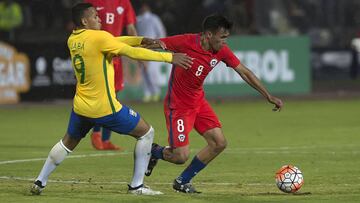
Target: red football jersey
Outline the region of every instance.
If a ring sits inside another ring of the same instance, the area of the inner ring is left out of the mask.
[[[115,36],[121,36],[124,26],[131,24],[136,24],[136,16],[132,6],[129,0],[86,0],[86,2],[91,3],[96,9],[101,20],[102,27],[101,29],[109,32]]]
[[[218,52],[214,53],[210,51],[206,51],[201,47],[200,38],[201,34],[183,34],[160,39],[166,44],[167,49],[171,51],[185,53],[190,57],[194,58],[192,66],[187,70],[181,67],[173,66],[169,80],[168,91],[163,104],[169,108],[185,109],[194,108],[201,104],[205,96],[203,88],[203,84],[206,77],[213,68],[222,60],[227,66],[234,68],[237,67],[240,63],[239,59],[235,56],[228,46],[224,45]]]

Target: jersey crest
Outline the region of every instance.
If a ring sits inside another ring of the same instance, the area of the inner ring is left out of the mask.
[[[215,67],[218,62],[218,60],[216,59],[212,59],[210,62],[210,67],[213,68]]]
[[[184,142],[186,137],[184,134],[180,134],[178,137],[178,138],[180,142]]]
[[[118,7],[116,8],[118,9],[116,9],[119,15],[120,15],[124,12],[124,8],[120,6]]]

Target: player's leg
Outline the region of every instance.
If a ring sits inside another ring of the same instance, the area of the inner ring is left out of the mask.
[[[208,163],[212,160],[224,150],[226,146],[226,140],[223,134],[221,129],[221,125],[216,115],[213,111],[208,103],[204,102],[201,106],[197,115],[195,122],[195,128],[204,138],[207,142],[207,146],[206,146],[195,156],[190,164],[174,181],[173,188],[181,192],[190,193],[196,192],[190,181],[206,167]]]
[[[151,101],[152,93],[152,88],[151,78],[150,78],[148,70],[149,66],[149,62],[141,62],[139,63],[142,67],[141,68],[143,79],[143,97],[142,101],[146,103]]]
[[[206,164],[210,162],[223,151],[226,147],[227,146],[227,142],[221,128],[217,127],[212,129],[205,131],[207,132],[202,133],[202,135],[207,142],[207,146],[206,146],[196,155],[200,161],[201,161]]]
[[[130,135],[137,139],[135,146],[134,155],[135,162],[134,165],[134,171],[131,183],[129,185],[129,193],[135,194],[152,195],[163,194],[158,191],[154,191],[147,187],[143,185],[145,171],[150,158],[151,147],[153,140],[154,134],[154,130],[145,120],[141,118],[139,114],[131,109],[123,105],[123,107],[120,111],[113,115],[114,117],[112,123],[106,123],[107,126],[104,126],[118,133]]]
[[[111,134],[111,130],[110,130],[106,128],[102,128],[102,138],[101,138],[102,140],[103,150],[122,150],[121,147],[118,146],[114,144],[110,141]]]
[[[31,193],[35,195],[39,195],[46,185],[48,180],[49,175],[53,172],[56,168],[66,157],[69,154],[73,151],[80,141],[93,126],[94,125],[84,117],[80,116],[76,114],[72,111],[69,121],[68,129],[65,135],[62,140],[55,144],[51,150],[44,164],[40,173],[36,179],[31,189]]]
[[[130,132],[128,134],[136,138],[137,140],[135,147],[134,156],[135,161],[134,166],[134,171],[133,175],[132,180],[129,186],[129,193],[135,194],[154,195],[164,194],[159,191],[154,191],[144,185],[144,178],[147,167],[150,158],[151,150],[151,146],[153,141],[154,133],[154,129],[143,119],[141,117],[136,127]]]
[[[173,163],[178,164],[183,164],[188,160],[190,152],[189,143],[189,134],[193,127],[196,115],[196,110],[179,110],[169,109],[165,107],[165,112],[166,122],[168,133],[168,138],[169,146],[161,146],[154,143],[152,147],[152,156],[149,163],[148,168],[145,175],[150,176],[154,167],[157,163],[157,160],[160,159]]]
[[[105,128],[103,128],[102,133],[102,141],[104,142],[109,140],[111,136],[111,131]]]
[[[161,66],[165,63],[150,61],[147,70],[149,78],[151,85],[151,99],[153,102],[157,102],[160,100],[161,86],[160,88],[161,74]]]
[[[207,164],[223,151],[226,145],[226,141],[222,133],[220,128],[216,128],[206,131],[203,135],[208,144],[208,145],[199,152],[193,159],[187,168],[174,180],[173,184],[173,188],[177,191],[187,193],[199,193],[192,184],[191,180],[207,166]]]
[[[93,131],[91,137],[92,146],[96,149],[98,150],[102,150],[104,149],[102,139],[101,126],[97,125],[95,127],[94,125]]]

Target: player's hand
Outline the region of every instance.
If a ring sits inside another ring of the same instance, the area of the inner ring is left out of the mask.
[[[166,49],[166,47],[165,43],[160,40],[156,39],[144,38],[143,39],[141,43],[141,45],[143,48],[152,49],[158,49],[160,48],[164,50]]]
[[[275,105],[273,109],[271,109],[275,112],[280,112],[283,106],[283,103],[281,99],[275,97],[270,95],[268,99],[269,102]]]
[[[173,56],[172,63],[178,66],[180,66],[184,68],[185,69],[186,69],[190,68],[193,62],[193,58],[189,57],[187,54],[181,53],[173,53]]]
[[[166,50],[166,48],[167,48],[165,43],[163,41],[159,40],[155,40],[155,44],[157,44],[162,48],[160,49]]]

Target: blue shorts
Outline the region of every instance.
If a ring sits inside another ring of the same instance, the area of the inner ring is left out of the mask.
[[[72,110],[69,121],[67,133],[69,134],[71,138],[78,139],[84,138],[91,128],[92,128],[96,125],[102,126],[112,131],[116,132],[120,134],[127,134],[133,130],[136,126],[140,120],[140,116],[138,113],[124,105],[123,105],[121,110],[113,114],[98,118],[90,118],[83,116],[77,114]]]

